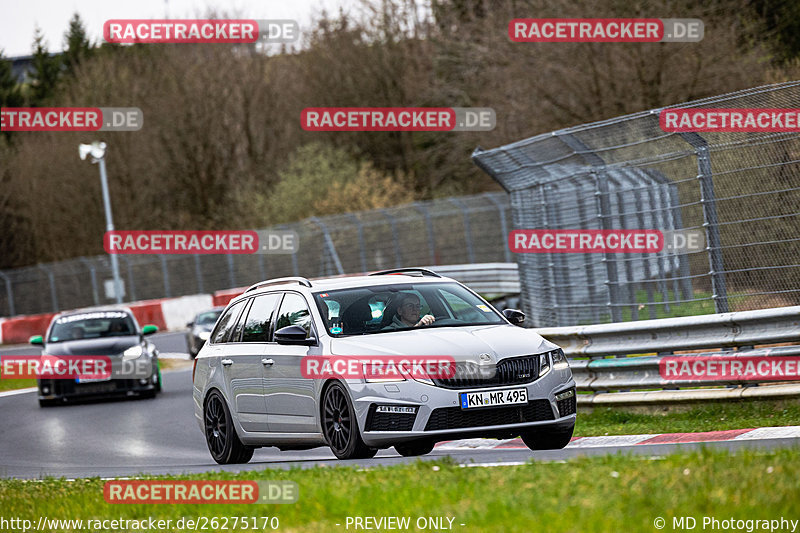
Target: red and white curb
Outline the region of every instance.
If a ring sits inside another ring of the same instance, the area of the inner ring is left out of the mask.
[[[750,440],[760,440],[790,438],[800,438],[800,426],[786,426],[784,427],[771,427],[688,433],[653,434],[587,437],[574,437],[566,448],[595,448],[640,445],[671,444]],[[465,439],[438,443],[435,448],[442,451],[454,450],[499,449],[528,449],[522,439]]]

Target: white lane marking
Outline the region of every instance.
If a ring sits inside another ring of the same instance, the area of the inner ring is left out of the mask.
[[[800,438],[800,426],[786,426],[784,427],[770,427],[758,428],[743,434],[736,436],[733,440],[757,440],[768,439],[791,438]]]
[[[434,449],[441,450],[468,449],[492,449],[502,444],[515,440],[516,439],[490,439],[473,438],[469,439],[463,439],[445,442],[436,445]]]
[[[19,389],[13,390],[0,392],[0,397],[4,397],[17,395],[27,393],[35,392],[38,390],[35,386],[30,388]]]
[[[497,462],[477,463],[473,463],[459,464],[459,467],[465,468],[474,467],[486,467],[509,466],[519,466],[529,464],[526,462],[522,462],[519,461],[515,462]],[[565,461],[556,461],[559,462],[565,463]]]
[[[189,353],[173,352],[159,352],[159,359],[172,359],[189,360],[190,358]]]
[[[634,445],[659,435],[653,434],[645,434],[643,435],[600,436],[590,437],[583,437],[571,442],[567,447],[572,448],[614,447],[615,446],[627,446]]]

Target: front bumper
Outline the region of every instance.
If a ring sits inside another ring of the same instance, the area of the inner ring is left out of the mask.
[[[556,395],[575,388],[575,382],[569,368],[552,370],[544,376],[531,383],[487,388],[446,389],[414,380],[388,383],[365,383],[359,380],[351,380],[347,382],[352,394],[354,406],[364,442],[370,446],[383,447],[400,442],[421,439],[439,441],[467,437],[514,437],[525,431],[566,431],[575,424],[575,394],[568,400],[556,401]],[[459,393],[487,390],[499,391],[527,388],[528,404],[468,409],[460,409]],[[378,405],[415,407],[415,414],[376,413]]]
[[[75,379],[37,379],[38,393],[39,400],[53,401],[62,400],[66,401],[71,400],[110,397],[135,395],[156,391],[156,383],[153,376],[148,378],[126,379],[113,379],[83,383],[77,383]]]

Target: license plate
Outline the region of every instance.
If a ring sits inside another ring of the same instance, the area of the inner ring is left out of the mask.
[[[82,384],[89,383],[93,383],[109,381],[111,379],[110,375],[105,377],[84,377],[78,376],[80,377],[75,378],[76,383]]]
[[[528,401],[526,388],[497,391],[468,392],[460,393],[460,404],[462,409],[469,409],[496,406],[526,404]]]

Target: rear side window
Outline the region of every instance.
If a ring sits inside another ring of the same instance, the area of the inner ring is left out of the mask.
[[[298,294],[294,293],[286,293],[276,320],[276,330],[292,325],[297,325],[305,328],[307,335],[311,330],[311,316],[308,307],[304,298]]]
[[[221,343],[226,342],[244,302],[238,302],[227,310],[219,321],[215,329],[210,338],[212,343]]]
[[[280,298],[280,293],[275,293],[255,297],[248,313],[244,326],[244,331],[241,342],[270,342],[270,327],[272,322],[275,309]]]

